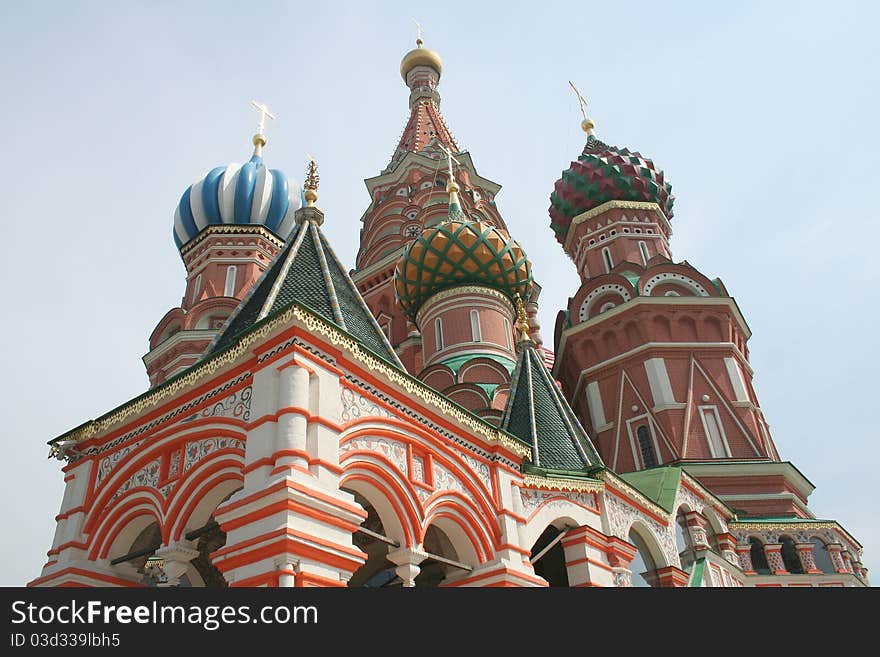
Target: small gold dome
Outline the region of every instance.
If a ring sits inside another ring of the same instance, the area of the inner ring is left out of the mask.
[[[418,47],[412,50],[405,55],[401,62],[400,71],[405,82],[407,75],[415,66],[428,66],[436,70],[439,77],[442,73],[442,61],[439,55],[435,51],[422,47],[421,40],[417,40]]]

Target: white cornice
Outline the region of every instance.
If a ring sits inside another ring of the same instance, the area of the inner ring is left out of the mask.
[[[755,462],[739,461],[741,462],[691,463],[686,462],[679,464],[692,476],[698,478],[702,476],[727,477],[781,475],[786,478],[806,500],[816,487],[792,464],[786,461],[778,462],[759,461]]]
[[[206,340],[211,341],[218,332],[214,329],[192,329],[179,331],[170,336],[142,357],[143,362],[148,366],[160,356],[182,343],[191,341],[202,340]]]
[[[666,231],[668,236],[672,236],[672,227],[659,205],[653,202],[623,201],[609,201],[576,216],[572,219],[568,229],[563,247],[566,252],[569,252],[574,233],[574,228],[578,225],[594,218],[610,210],[617,209],[643,210],[652,211],[656,214],[661,225]]]

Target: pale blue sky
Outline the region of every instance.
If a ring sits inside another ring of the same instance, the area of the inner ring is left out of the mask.
[[[512,232],[528,252],[543,286],[541,317],[549,340],[557,311],[577,288],[576,272],[551,235],[547,210],[554,181],[583,146],[579,112],[566,80],[576,81],[588,99],[601,139],[639,150],[665,170],[677,196],[672,253],[726,283],[754,332],[750,344],[756,389],[779,451],[818,487],[810,502],[818,517],[837,519],[865,545],[865,564],[880,578],[880,539],[873,500],[878,457],[876,303],[878,206],[878,4],[874,2],[632,2],[547,2],[540,3],[422,2],[203,2],[7,2],[0,5],[0,79],[2,83],[0,190],[8,246],[2,263],[6,297],[0,339],[5,448],[0,479],[7,500],[0,584],[20,585],[38,575],[51,541],[63,487],[59,462],[46,460],[46,441],[140,393],[148,383],[142,363],[150,331],[184,291],[184,269],[171,238],[173,210],[186,186],[211,167],[248,157],[255,118],[249,99],[263,99],[276,113],[264,159],[301,180],[307,150],[320,160],[326,233],[345,265],[354,266],[360,216],[370,200],[362,183],[386,166],[407,118],[407,91],[398,73],[400,57],[413,46],[415,17],[425,26],[425,42],[444,58],[442,110],[461,147],[470,151],[480,174],[504,185],[496,201]]]

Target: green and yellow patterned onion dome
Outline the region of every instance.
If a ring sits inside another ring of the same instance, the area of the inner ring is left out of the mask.
[[[532,282],[530,262],[519,244],[491,224],[467,220],[463,214],[459,213],[449,220],[427,229],[407,247],[397,264],[394,275],[395,295],[405,314],[414,322],[417,313],[427,299],[437,292],[461,285],[478,285],[490,287],[502,292],[514,302],[517,294],[525,298]]]
[[[552,228],[558,241],[564,244],[572,219],[585,212],[610,201],[629,201],[654,202],[660,207],[668,219],[672,219],[674,198],[671,186],[665,179],[663,172],[654,165],[652,161],[638,153],[605,144],[591,134],[581,156],[563,173],[550,197],[551,205],[549,209]]]

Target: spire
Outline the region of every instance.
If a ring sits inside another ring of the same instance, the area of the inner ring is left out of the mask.
[[[265,129],[265,120],[267,117],[273,120],[275,119],[275,115],[269,111],[266,105],[255,100],[251,100],[251,105],[260,113],[260,117],[256,133],[253,137],[254,153],[255,157],[262,157],[262,148],[266,145],[267,141],[264,133]]]
[[[520,350],[522,343],[533,343],[529,334],[530,327],[525,304],[521,296],[517,293],[516,298],[516,322],[515,326],[518,332],[517,347]]]
[[[594,136],[595,123],[588,115],[586,109],[588,103],[576,86],[569,80],[569,84],[577,96],[580,108],[583,118],[581,125],[582,130],[589,136]]]
[[[448,177],[446,189],[449,194],[449,207],[447,220],[462,220],[466,219],[461,207],[460,201],[458,195],[459,188],[455,180],[454,173],[453,162],[461,166],[461,163],[452,155],[452,151],[441,143],[439,146],[446,154],[448,171],[447,172]]]
[[[319,226],[323,224],[324,220],[324,212],[314,205],[318,199],[319,176],[317,170],[317,164],[313,156],[307,154],[309,161],[306,178],[303,188],[304,190],[303,195],[306,205],[298,210],[295,215],[295,222],[299,224],[309,221],[314,223]]]
[[[440,98],[437,88],[442,71],[442,62],[438,54],[423,45],[421,26],[416,22],[418,32],[417,47],[406,54],[401,63],[401,74],[410,91],[409,102],[410,116],[402,134],[392,159],[392,164],[406,152],[419,152],[435,141],[458,152],[459,148],[449,130],[439,110]]]
[[[304,187],[304,197],[308,207],[313,207],[318,198],[318,187],[320,180],[317,170],[317,165],[315,159],[309,155],[309,162],[307,172],[307,176]]]

